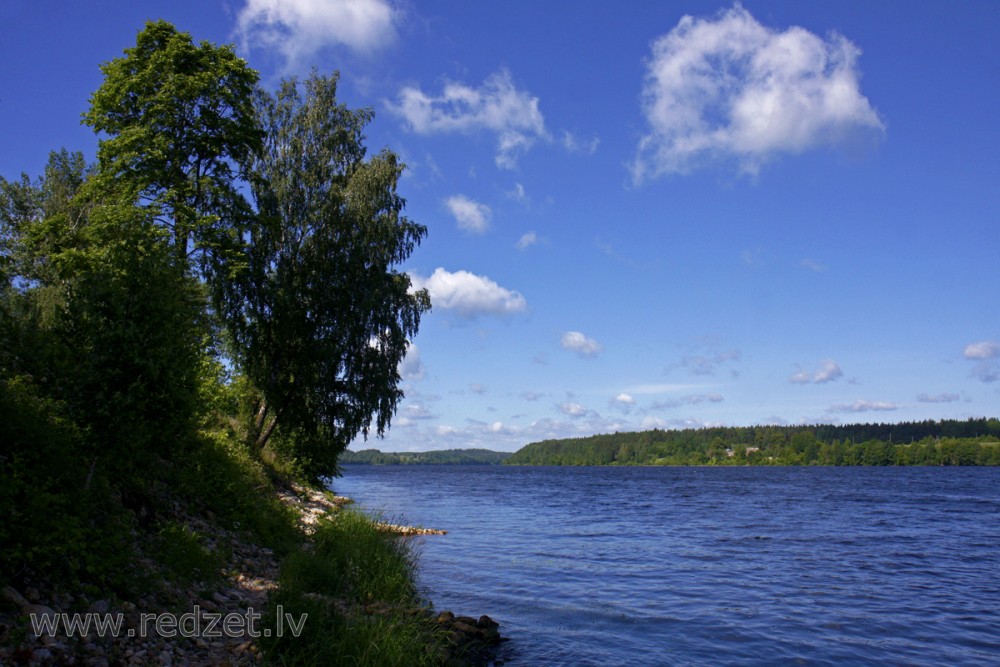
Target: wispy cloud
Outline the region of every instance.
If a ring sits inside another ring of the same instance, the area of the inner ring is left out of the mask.
[[[664,373],[670,373],[675,370],[682,369],[693,375],[714,375],[722,366],[741,361],[742,353],[737,349],[712,350],[710,346],[699,345],[691,352],[683,355],[679,361],[668,365],[665,369]]]
[[[817,273],[826,271],[827,267],[819,262],[811,259],[806,258],[799,261],[799,266],[803,268]]]
[[[475,201],[463,195],[456,195],[447,198],[444,203],[455,219],[459,228],[465,231],[475,234],[483,234],[488,230],[492,213],[491,209],[486,205]]]
[[[536,231],[529,231],[521,236],[516,245],[518,250],[524,250],[538,243],[538,237]]]
[[[575,353],[579,356],[585,358],[595,358],[604,348],[595,340],[584,335],[583,333],[575,331],[570,331],[563,334],[561,338],[561,344],[564,349]]]
[[[473,318],[479,315],[488,314],[503,316],[527,310],[527,302],[521,294],[502,287],[487,277],[478,275],[462,270],[452,273],[439,266],[430,277],[423,277],[417,274],[410,274],[414,289],[427,289],[430,295],[433,309],[453,310],[462,317]]]
[[[960,400],[960,395],[953,393],[942,393],[933,395],[925,393],[923,393],[917,396],[917,401],[924,403],[946,403],[955,402]]]
[[[858,400],[851,404],[846,404],[834,405],[827,409],[826,413],[860,413],[874,411],[895,411],[898,407],[895,403],[876,401]]]
[[[711,160],[735,160],[744,172],[754,173],[777,153],[797,153],[824,144],[833,144],[858,131],[881,133],[885,125],[860,89],[857,62],[861,49],[834,32],[824,39],[798,26],[781,31],[763,26],[738,4],[708,20],[684,16],[675,28],[653,43],[642,96],[642,109],[650,129],[642,139],[632,169],[636,183],[668,173],[683,173]]]
[[[398,366],[398,371],[402,379],[410,381],[418,381],[425,377],[426,370],[420,356],[418,347],[413,342],[408,342],[407,347],[407,351],[403,359]]]
[[[820,362],[819,367],[811,373],[806,371],[798,371],[788,378],[789,382],[797,384],[822,384],[834,381],[843,376],[843,373],[837,362],[828,359]]]
[[[976,362],[971,371],[973,377],[985,383],[991,383],[1000,380],[1000,344],[995,341],[980,341],[966,346],[962,355],[967,359]]]
[[[530,200],[523,185],[519,182],[516,182],[513,189],[506,193],[507,197],[523,204],[529,202]]]
[[[460,83],[447,82],[439,95],[431,95],[416,87],[404,87],[400,92],[396,102],[388,105],[390,110],[404,119],[413,131],[419,134],[491,132],[497,137],[496,165],[504,169],[512,169],[516,167],[518,157],[528,151],[536,141],[550,139],[543,116],[539,108],[539,98],[517,88],[509,71],[503,69],[489,77],[477,88]]]
[[[387,0],[249,0],[237,16],[236,34],[244,49],[263,48],[271,50],[284,57],[288,69],[296,69],[302,66],[309,58],[325,48],[333,46],[344,46],[358,52],[369,52],[393,42],[396,37],[397,12]]]
[[[567,131],[564,131],[561,138],[560,142],[568,152],[580,154],[591,155],[597,151],[600,141],[596,136],[589,139],[582,139]]]
[[[653,402],[649,407],[649,410],[655,410],[670,409],[683,406],[695,405],[703,403],[718,403],[724,400],[723,396],[717,393],[708,393],[706,394],[697,394],[682,396],[675,399],[671,399]]]

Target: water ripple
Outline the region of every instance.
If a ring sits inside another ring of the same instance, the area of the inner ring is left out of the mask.
[[[349,467],[334,487],[362,503],[414,523],[450,530],[448,535],[421,539],[421,585],[438,607],[496,617],[509,638],[501,656],[507,665],[841,665],[845,664],[1000,665],[1000,471],[995,469],[665,468]]]

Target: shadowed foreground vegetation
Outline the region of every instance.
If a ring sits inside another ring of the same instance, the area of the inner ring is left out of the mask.
[[[104,78],[83,118],[100,137],[96,163],[65,149],[52,152],[43,175],[0,180],[0,591],[0,664],[255,664],[436,665],[456,657],[415,596],[412,555],[400,538],[380,532],[369,518],[348,512],[326,519],[312,535],[304,531],[291,489],[319,490],[338,470],[338,456],[354,438],[385,433],[402,395],[398,367],[430,302],[399,268],[427,232],[404,216],[396,185],[405,168],[390,149],[369,156],[362,140],[373,113],[337,103],[337,74],[284,81],[273,94],[258,86],[258,74],[228,46],[196,42],[167,22],[149,22],[124,55],[101,65]],[[195,607],[242,613],[249,604],[269,604],[295,616],[309,614],[298,636],[275,637],[273,613],[262,617],[266,641],[211,642],[199,637],[44,639],[31,632],[28,615],[68,613],[185,614]]]
[[[671,431],[657,430],[599,435],[583,438],[549,440],[528,444],[503,462],[512,465],[828,465],[833,466],[868,465],[1000,465],[1000,420],[983,418],[964,421],[947,420],[888,424],[734,427],[725,427]]]

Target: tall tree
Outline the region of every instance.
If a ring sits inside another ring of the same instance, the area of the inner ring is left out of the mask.
[[[262,449],[277,429],[294,438],[292,454],[316,477],[335,473],[337,456],[357,434],[384,433],[402,395],[397,367],[430,304],[426,291],[411,291],[410,277],[396,269],[426,234],[426,228],[401,215],[405,204],[396,187],[404,167],[390,150],[365,160],[363,129],[373,116],[370,110],[351,110],[336,101],[337,76],[322,77],[313,72],[301,90],[295,79],[284,83],[275,97],[262,91],[257,96],[258,113],[266,139],[260,159],[253,166],[252,189],[259,216],[245,248],[244,273],[229,295],[227,318],[239,345],[241,366],[260,393],[252,432],[255,446]]]
[[[193,253],[203,269],[211,270],[214,256],[238,243],[248,210],[236,181],[261,144],[261,136],[254,116],[253,92],[259,77],[230,47],[203,42],[195,46],[190,35],[163,21],[149,22],[138,35],[135,47],[125,50],[125,56],[101,65],[106,79],[91,98],[91,106],[83,121],[109,136],[100,142],[98,158],[104,189],[125,186],[161,216],[160,221],[171,231],[174,251],[180,263],[186,263]]]

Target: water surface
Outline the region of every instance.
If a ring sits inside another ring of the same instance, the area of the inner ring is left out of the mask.
[[[347,466],[332,488],[393,519],[449,531],[447,535],[420,538],[420,584],[435,607],[469,615],[490,614],[510,639],[499,656],[509,665],[829,665],[862,664],[925,665],[1000,665],[1000,468],[639,468],[471,466]]]

